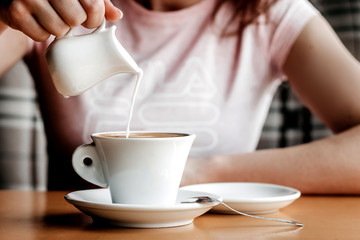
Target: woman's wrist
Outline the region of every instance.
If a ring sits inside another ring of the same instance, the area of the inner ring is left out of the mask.
[[[223,176],[225,166],[228,164],[226,160],[227,156],[212,156],[214,157],[202,158],[188,158],[183,177],[181,185],[198,184],[200,183],[217,182],[221,181],[228,178]]]

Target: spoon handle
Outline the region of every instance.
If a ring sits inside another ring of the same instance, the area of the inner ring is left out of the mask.
[[[259,219],[268,220],[286,223],[294,225],[299,227],[303,227],[304,226],[303,224],[292,220],[288,220],[272,218],[267,217],[257,216],[253,215],[238,211],[226,204],[221,200],[213,197],[207,196],[200,196],[196,197],[191,197],[181,202],[184,203],[206,203],[217,202],[223,205],[232,211],[241,215]]]
[[[220,201],[220,204],[224,205],[224,206],[233,211],[236,213],[246,216],[259,219],[275,221],[280,222],[292,224],[299,227],[303,227],[304,225],[301,223],[291,220],[280,219],[265,217],[253,215],[242,212],[236,210],[224,203],[225,202]]]

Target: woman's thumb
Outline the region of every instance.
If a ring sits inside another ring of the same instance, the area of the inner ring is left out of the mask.
[[[105,6],[105,16],[106,20],[113,22],[118,20],[122,18],[123,14],[121,10],[114,6],[110,0],[104,0]]]

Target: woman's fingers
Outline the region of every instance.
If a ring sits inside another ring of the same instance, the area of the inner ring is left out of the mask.
[[[40,1],[38,0],[38,5],[31,5],[30,8],[32,14],[40,25],[49,33],[56,36],[62,36],[68,32],[70,28],[70,26],[66,21],[65,23],[63,16],[58,15],[57,9],[54,9],[50,2],[46,1]]]
[[[62,18],[53,7],[47,0],[14,0],[8,7],[8,8],[1,12],[1,17],[3,21],[13,28],[19,30],[36,41],[45,41],[51,34],[57,36],[62,36],[71,28]]]
[[[87,14],[78,0],[50,0],[51,5],[62,19],[65,23],[71,27],[74,27],[82,24],[87,18]]]
[[[45,41],[50,35],[63,36],[71,28],[82,24],[84,27],[91,28],[95,28],[99,26],[103,20],[105,16],[108,21],[116,21],[122,17],[122,12],[112,4],[110,0],[13,0],[10,5],[5,7],[3,4],[0,10],[0,19],[13,28],[21,31],[36,41]]]
[[[105,13],[105,9],[104,0],[78,0],[81,4],[87,15],[87,19],[82,23],[83,26],[87,28],[94,28],[99,26],[103,20],[104,18]]]
[[[82,23],[83,26],[89,28],[94,28],[99,26],[105,17],[108,21],[116,21],[120,19],[123,15],[121,11],[112,4],[110,0],[78,0],[81,4],[87,15],[87,19]]]
[[[121,10],[114,6],[110,0],[104,0],[105,6],[105,17],[108,21],[112,21],[113,22],[118,20],[122,18],[123,16],[123,14]]]
[[[51,34],[39,23],[32,11],[32,7],[24,2],[19,0],[14,0],[7,9],[2,9],[1,14],[1,19],[12,28],[16,29],[21,31],[30,37],[37,41],[43,41],[47,39]]]
[[[9,24],[10,27],[20,31],[31,38],[36,41],[41,41],[39,42],[45,41],[49,38],[51,34],[46,30],[37,22],[33,16],[29,14],[25,14],[21,19],[22,24],[20,24],[16,21],[12,23]]]

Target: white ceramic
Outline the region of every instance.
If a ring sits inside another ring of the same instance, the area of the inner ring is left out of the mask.
[[[104,137],[102,133],[96,133],[91,136],[93,140],[93,144],[82,145],[75,150],[72,161],[74,170],[84,179],[96,185],[103,187],[109,187],[111,194],[114,203],[130,204],[161,205],[174,204],[175,202],[181,179],[185,165],[190,149],[195,138],[194,134],[178,134],[177,137],[127,138]],[[83,160],[87,158],[93,159],[91,166],[85,165]],[[126,132],[112,132],[111,134],[115,135],[119,134],[126,135]],[[140,132],[131,132],[130,136],[138,133]]]
[[[115,33],[116,25],[105,29],[105,19],[101,26],[89,34],[73,36],[73,30],[70,30],[64,37],[55,39],[49,46],[46,51],[46,58],[51,76],[57,91],[66,97],[78,95],[103,80],[113,75],[120,73],[132,73],[142,75],[142,71],[127,51],[123,47],[116,38]]]
[[[138,228],[158,228],[180,226],[192,223],[195,218],[205,213],[214,206],[218,204],[217,202],[206,204],[192,203],[180,204],[181,201],[191,197],[209,195],[218,199],[221,199],[221,197],[210,193],[196,192],[184,190],[180,190],[175,204],[159,206],[121,204],[113,204],[111,200],[109,189],[92,189],[72,192],[64,196],[66,200],[84,213],[92,217],[95,221],[99,221],[116,226]]]
[[[279,185],[262,183],[234,182],[232,183],[214,183],[190,185],[180,188],[183,190],[202,191],[220,195],[225,203],[231,207],[239,211],[251,214],[261,214],[273,212],[287,206],[300,197],[301,193],[296,189]],[[210,211],[214,212],[231,214],[235,214],[233,212],[222,205],[218,205]]]

